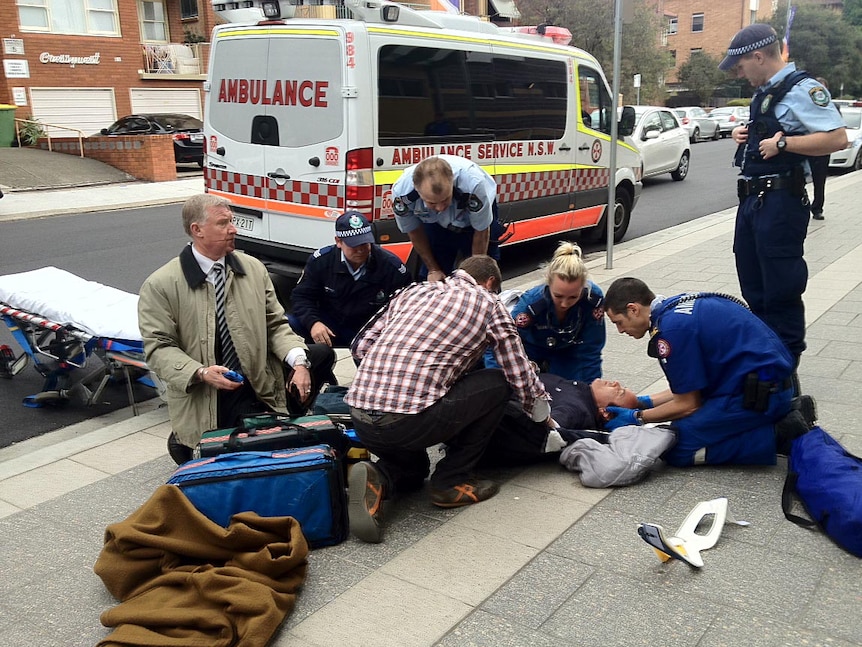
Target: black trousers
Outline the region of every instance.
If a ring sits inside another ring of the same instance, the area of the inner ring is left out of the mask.
[[[356,432],[365,447],[379,458],[377,466],[383,474],[388,487],[398,493],[419,489],[430,471],[430,462],[425,449],[439,443],[446,443],[445,457],[438,462],[430,480],[433,489],[445,489],[462,483],[470,478],[501,419],[511,390],[502,371],[498,369],[482,369],[465,375],[437,402],[417,414],[399,416],[395,414],[384,415],[378,424],[371,419],[353,417]]]
[[[809,157],[809,164],[811,169],[813,188],[813,201],[811,202],[810,209],[812,214],[822,214],[825,197],[825,185],[828,173],[828,169],[830,154],[825,156]]]
[[[269,407],[258,399],[250,384],[246,380],[241,388],[232,391],[222,390],[218,391],[218,428],[226,428],[236,426],[242,417],[258,413],[269,411]],[[312,394],[316,394],[332,373],[336,357],[334,350],[325,344],[310,344],[306,354],[311,364]],[[303,415],[313,403],[304,403],[290,389],[287,393],[287,404],[288,412],[294,416]],[[285,382],[291,369],[286,367]]]

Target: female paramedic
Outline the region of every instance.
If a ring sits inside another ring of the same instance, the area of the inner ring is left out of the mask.
[[[571,380],[591,382],[601,376],[602,350],[605,344],[604,297],[600,288],[589,279],[579,245],[561,241],[546,269],[546,282],[524,292],[511,312],[528,356],[543,371]]]

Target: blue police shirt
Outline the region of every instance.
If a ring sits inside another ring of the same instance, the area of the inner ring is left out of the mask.
[[[794,135],[807,134],[815,132],[827,132],[845,127],[843,119],[831,99],[824,105],[819,105],[814,99],[816,94],[821,90],[828,92],[821,84],[812,78],[806,78],[801,81],[791,88],[775,108],[776,117],[783,127],[786,135]],[[785,67],[773,76],[765,86],[761,86],[758,90],[764,90],[779,83],[796,69],[795,63],[788,63]]]
[[[492,205],[496,199],[497,182],[476,163],[460,157],[448,155],[438,155],[453,169],[454,188],[463,194],[475,196],[477,201],[472,204],[475,210],[465,207],[460,207],[454,198],[448,208],[439,213],[429,209],[421,198],[417,197],[415,201],[409,201],[405,198],[414,191],[413,175],[416,165],[408,167],[392,187],[393,198],[396,202],[395,213],[397,226],[402,233],[409,233],[424,223],[436,223],[445,228],[451,226],[459,228],[471,227],[477,231],[483,231],[489,228],[493,219]],[[399,202],[402,208],[405,213],[399,213]]]
[[[657,356],[673,393],[681,394],[699,390],[704,400],[718,396],[742,395],[747,374],[754,372],[764,381],[782,381],[791,375],[794,363],[789,351],[775,333],[746,307],[729,299],[716,295],[677,300],[686,294],[653,303],[651,315],[652,327],[650,345]]]

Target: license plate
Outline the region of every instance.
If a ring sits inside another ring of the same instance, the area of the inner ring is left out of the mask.
[[[232,222],[237,229],[250,232],[254,230],[254,220],[253,218],[234,216],[233,215]]]
[[[201,133],[192,133],[190,136],[190,140],[193,142],[202,142],[204,138],[203,134]]]

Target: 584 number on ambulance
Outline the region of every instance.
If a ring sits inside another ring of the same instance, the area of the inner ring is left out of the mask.
[[[310,253],[333,242],[334,220],[346,209],[360,210],[371,220],[377,241],[407,261],[411,245],[395,224],[391,186],[406,168],[434,154],[456,155],[475,161],[496,179],[504,246],[588,227],[597,238],[607,231],[605,216],[610,173],[612,107],[607,82],[597,61],[584,51],[557,43],[565,29],[542,35],[508,31],[474,17],[411,9],[380,0],[338,8],[350,18],[291,17],[295,8],[270,0],[254,0],[254,8],[222,12],[233,22],[214,29],[206,93],[205,132],[207,137],[206,190],[232,200],[239,248],[263,260],[275,276],[298,277]],[[631,108],[624,108],[617,142],[616,205],[613,215],[615,241],[623,238],[641,189],[641,159],[631,140]]]

